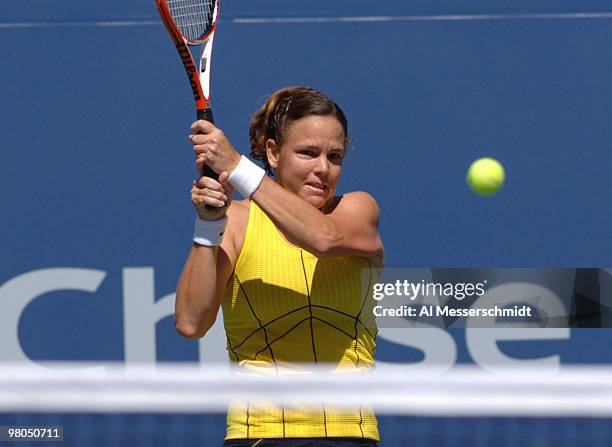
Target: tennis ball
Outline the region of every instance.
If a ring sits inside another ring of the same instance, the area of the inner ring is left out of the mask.
[[[486,157],[474,161],[469,168],[466,179],[469,186],[473,192],[483,196],[490,196],[499,191],[503,184],[505,179],[505,172],[503,166],[496,160],[492,158]]]

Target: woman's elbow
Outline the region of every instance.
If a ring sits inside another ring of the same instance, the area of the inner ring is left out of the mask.
[[[317,234],[310,242],[308,249],[311,253],[318,257],[327,257],[334,256],[337,248],[341,245],[342,237],[339,232],[329,231],[330,232]]]
[[[334,256],[334,245],[329,241],[321,239],[322,240],[315,241],[306,249],[317,257],[320,258],[330,257]]]
[[[183,337],[190,339],[199,339],[203,337],[207,332],[210,328],[214,322],[206,322],[202,324],[196,324],[192,322],[184,321],[178,318],[175,318],[175,331]]]
[[[377,236],[376,238],[365,240],[354,241],[349,244],[343,244],[342,239],[326,238],[322,238],[312,244],[311,253],[320,258],[326,258],[340,256],[347,256],[354,255],[369,258],[381,256],[383,249],[381,238]]]

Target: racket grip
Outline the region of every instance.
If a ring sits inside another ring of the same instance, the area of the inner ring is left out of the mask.
[[[197,120],[205,120],[210,122],[214,124],[214,120],[212,110],[213,109],[209,108],[204,109],[197,109]],[[203,174],[204,176],[214,178],[212,179],[218,180],[218,174],[211,169],[208,165],[204,165]],[[206,205],[206,208],[211,210],[216,208],[210,205]]]
[[[210,122],[214,124],[214,120],[212,110],[211,108],[206,108],[204,109],[198,109],[197,112],[197,119],[200,120],[205,120]]]
[[[216,180],[218,180],[218,174],[211,169],[208,165],[204,165],[203,175],[207,177],[210,177]]]
[[[197,120],[205,120],[210,122],[214,124],[214,120],[212,110],[213,109],[209,108],[204,109],[197,109]],[[216,180],[218,179],[218,174],[216,173],[210,168],[206,165],[204,165],[204,169],[202,174],[205,176],[210,177]]]

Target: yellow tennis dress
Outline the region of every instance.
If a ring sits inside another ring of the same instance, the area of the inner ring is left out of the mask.
[[[232,277],[224,296],[222,305],[228,352],[232,361],[248,371],[279,374],[304,372],[306,364],[316,364],[319,369],[341,372],[366,370],[374,364],[376,328],[370,290],[377,278],[377,270],[367,259],[355,256],[320,258],[287,242],[269,218],[255,203],[251,202],[245,240]],[[290,406],[269,403],[235,402],[228,410],[226,439],[355,437],[379,440],[376,417],[370,409],[360,407],[353,409],[335,409],[328,405]]]

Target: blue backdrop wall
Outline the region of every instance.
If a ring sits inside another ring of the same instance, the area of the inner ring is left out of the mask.
[[[248,118],[268,94],[283,85],[304,84],[321,88],[345,108],[355,146],[347,160],[341,191],[364,189],[376,196],[382,211],[381,229],[390,267],[603,267],[611,265],[612,99],[612,6],[606,1],[387,1],[286,2],[275,0],[248,3],[225,0],[216,43],[213,83],[216,120],[240,151],[246,152]],[[91,3],[26,0],[0,3],[0,45],[2,53],[0,120],[2,213],[0,241],[0,315],[3,341],[0,360],[188,360],[224,358],[220,327],[207,345],[177,338],[170,316],[175,285],[190,245],[193,217],[188,191],[195,174],[187,134],[194,115],[192,101],[175,51],[165,35],[152,1]],[[606,362],[611,360],[608,331],[563,331],[550,334],[550,340],[499,344],[509,356],[526,359],[551,356],[561,362]],[[473,196],[464,183],[469,162],[483,155],[498,158],[507,168],[507,184],[494,199]],[[416,342],[385,339],[383,332],[379,357],[386,361],[423,362],[429,349]],[[448,363],[474,361],[462,331],[437,331],[437,344],[448,346]]]

